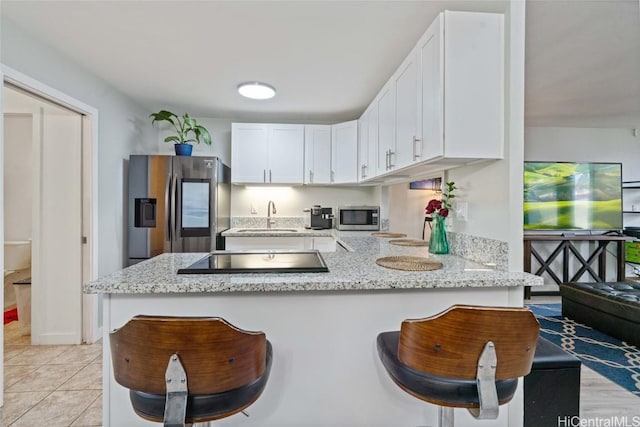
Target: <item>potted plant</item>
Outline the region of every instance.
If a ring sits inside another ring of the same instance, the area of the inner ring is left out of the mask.
[[[165,142],[174,142],[176,155],[183,155],[190,156],[192,151],[192,143],[200,143],[201,139],[207,146],[212,144],[211,136],[206,128],[198,124],[196,120],[192,118],[186,113],[181,118],[175,114],[166,110],[162,110],[158,112],[151,114],[152,123],[164,121],[171,123],[177,134],[169,136],[164,139]]]

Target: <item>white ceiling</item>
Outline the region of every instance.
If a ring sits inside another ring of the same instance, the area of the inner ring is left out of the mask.
[[[197,116],[255,120],[317,122],[334,122],[358,117],[441,9],[503,12],[509,7],[506,1],[266,1],[1,1],[2,16],[106,80],[153,112],[165,107]],[[640,0],[529,0],[527,6],[526,83],[526,118],[529,125],[638,127],[640,116]],[[254,101],[241,98],[235,89],[239,83],[257,79],[274,85],[279,93],[270,101]]]

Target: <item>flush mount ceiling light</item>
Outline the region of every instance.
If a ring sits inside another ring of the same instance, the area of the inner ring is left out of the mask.
[[[248,98],[261,100],[266,99],[272,98],[275,94],[275,89],[271,86],[267,84],[259,82],[246,82],[238,85],[238,92],[243,96]]]

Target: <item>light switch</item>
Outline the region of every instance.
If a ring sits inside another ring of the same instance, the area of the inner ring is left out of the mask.
[[[457,202],[456,205],[456,216],[458,220],[463,221],[467,221],[468,217],[468,203],[466,202]]]

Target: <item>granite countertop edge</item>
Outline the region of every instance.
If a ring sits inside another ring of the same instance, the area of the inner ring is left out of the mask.
[[[359,291],[461,288],[539,286],[543,284],[543,278],[528,273],[500,271],[489,268],[484,265],[452,255],[433,255],[424,247],[402,247],[389,244],[387,239],[372,238],[369,233],[337,233],[333,230],[320,230],[330,233],[351,251],[321,253],[329,269],[328,273],[209,274],[205,275],[178,275],[176,270],[188,266],[207,255],[206,253],[177,253],[163,254],[100,278],[85,285],[84,292],[90,294],[100,293],[113,294],[207,293],[234,293]],[[431,271],[404,271],[385,268],[375,264],[377,258],[392,255],[406,255],[428,257],[442,262],[444,268]]]

